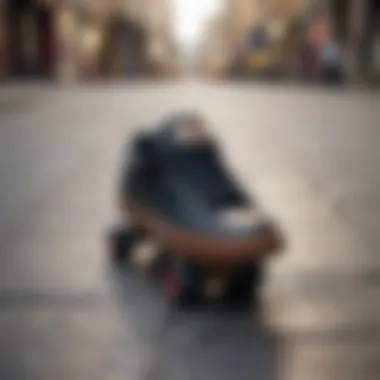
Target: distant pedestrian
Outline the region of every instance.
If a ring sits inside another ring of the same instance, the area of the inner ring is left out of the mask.
[[[344,74],[345,62],[343,50],[339,43],[335,39],[330,39],[324,43],[321,47],[321,55],[322,71],[323,79],[328,83],[332,83],[337,84],[342,83]]]
[[[318,70],[318,53],[316,47],[309,41],[305,41],[301,49],[301,67],[302,75],[303,79],[308,80],[315,79],[316,74]]]

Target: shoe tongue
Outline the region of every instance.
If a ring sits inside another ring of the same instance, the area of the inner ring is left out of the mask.
[[[186,120],[181,123],[175,130],[175,137],[178,141],[186,144],[197,145],[209,140],[208,133],[205,126],[201,122],[192,120]]]

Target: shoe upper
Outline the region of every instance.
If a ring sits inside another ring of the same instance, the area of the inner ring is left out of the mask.
[[[138,137],[133,144],[131,158],[123,174],[122,189],[124,194],[138,200],[163,218],[176,225],[193,230],[220,236],[229,236],[246,235],[263,228],[263,224],[254,224],[252,215],[252,220],[245,223],[238,223],[232,219],[224,217],[226,213],[252,211],[248,197],[233,178],[223,163],[216,143],[197,125],[188,142],[187,134],[182,134],[172,125],[164,125],[158,132]]]

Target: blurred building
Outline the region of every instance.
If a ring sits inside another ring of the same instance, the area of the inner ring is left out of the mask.
[[[147,75],[168,70],[175,60],[175,51],[172,40],[169,0],[0,0],[0,77],[32,77],[53,78],[65,81],[74,81],[89,78]]]
[[[335,32],[347,47],[350,53],[350,76],[354,79],[360,80],[361,79],[371,80],[379,77],[380,73],[380,63],[376,55],[379,44],[380,34],[380,2],[377,0],[348,1],[334,0],[331,7],[332,17],[334,22],[333,27]]]
[[[7,26],[7,16],[6,7],[4,2],[0,2],[0,78],[5,77],[8,71],[8,61],[9,57],[8,50],[8,41],[9,35],[8,37],[9,32]]]
[[[153,71],[163,74],[171,74],[177,71],[179,63],[178,53],[174,39],[172,16],[171,0],[146,0],[147,4],[145,8],[145,22],[148,35],[147,48],[147,52]]]
[[[120,7],[116,7],[112,9],[105,23],[99,57],[99,74],[103,77],[112,77],[117,78],[141,76],[147,74],[148,64],[148,60],[146,54],[146,32],[143,25],[139,21],[134,14],[128,12],[126,7],[120,4]]]
[[[174,43],[172,27],[171,0],[117,0],[121,9],[123,14],[135,25],[139,25],[141,29],[143,37],[143,41],[141,42],[142,52],[146,59],[146,69],[149,73],[163,75],[171,72],[176,62],[177,57]]]
[[[102,47],[106,39],[106,32],[109,18],[112,13],[113,7],[112,1],[108,3],[97,1],[91,2],[84,0],[61,0],[61,2],[55,2],[57,44],[58,46],[57,53],[56,76],[59,80],[66,81],[74,81],[91,78],[98,77],[100,73],[100,60],[102,51]]]
[[[25,0],[4,0],[0,2],[0,17],[1,21],[0,38],[0,72],[3,77],[12,76],[39,76],[48,77],[53,75],[56,62],[56,55],[57,47],[55,35],[55,15],[54,10],[48,2]]]
[[[228,14],[225,12],[220,12],[213,17],[205,26],[201,36],[200,49],[198,56],[198,68],[204,73],[212,77],[225,75],[224,74],[228,60],[229,36],[228,30],[226,27]]]
[[[173,49],[171,23],[170,4],[169,0],[114,0],[109,3],[109,8],[100,57],[100,72],[109,76],[121,76],[162,75],[169,72],[175,58],[175,50]]]
[[[253,28],[260,18],[261,10],[261,1],[257,0],[228,0],[226,10],[227,15],[226,26],[228,30],[230,50],[233,51],[238,49],[238,47],[242,45],[242,42],[245,38],[249,30]]]

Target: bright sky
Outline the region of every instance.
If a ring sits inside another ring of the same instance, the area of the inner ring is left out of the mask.
[[[180,44],[186,46],[192,46],[197,42],[205,22],[221,7],[222,1],[220,0],[173,0],[174,31],[177,39]]]

